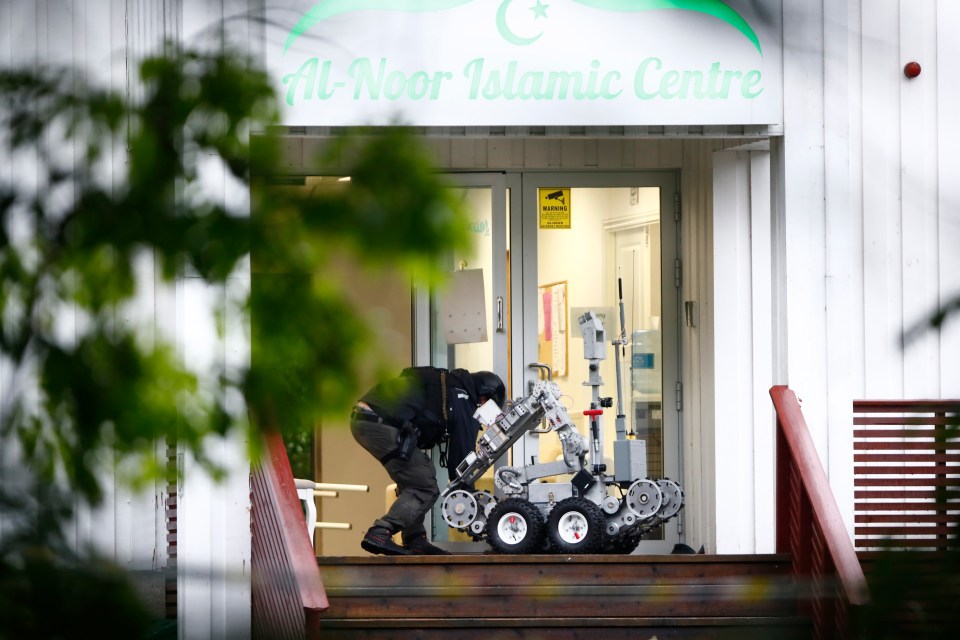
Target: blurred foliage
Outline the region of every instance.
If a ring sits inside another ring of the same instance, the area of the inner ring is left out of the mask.
[[[0,509],[16,515],[19,527],[5,535],[0,550],[0,640],[19,640],[23,638],[70,638],[79,636],[121,640],[143,637],[159,622],[152,617],[131,586],[128,575],[112,563],[91,553],[80,553],[67,544],[58,523],[70,515],[72,506],[67,495],[53,487],[38,484],[15,498],[8,495],[0,496]]]
[[[379,351],[361,313],[348,302],[342,284],[325,270],[346,248],[361,262],[429,279],[439,278],[435,257],[442,251],[466,245],[468,224],[411,133],[399,127],[350,133],[331,144],[319,167],[336,162],[352,181],[320,193],[302,189],[269,188],[269,180],[277,175],[276,101],[267,76],[237,52],[188,52],[147,59],[140,68],[145,91],[142,100],[128,103],[121,95],[92,85],[75,69],[0,72],[4,155],[13,161],[12,179],[0,183],[0,350],[11,367],[13,393],[3,396],[0,436],[19,438],[31,466],[46,479],[62,478],[95,505],[101,497],[95,451],[105,447],[124,456],[144,453],[141,481],[157,478],[161,470],[151,463],[154,444],[171,435],[212,468],[200,445],[206,435],[241,427],[310,428],[323,415],[341,411],[355,399],[360,373],[376,370]],[[175,336],[162,334],[152,313],[143,314],[144,294],[172,282],[180,274],[225,287],[214,313],[222,335],[226,317],[251,317],[251,366],[227,369],[221,361],[205,372],[186,368],[174,349]],[[232,274],[244,275],[252,251],[260,272],[271,274],[237,296],[227,282]],[[201,178],[222,167],[230,184],[213,188]],[[250,198],[224,197],[228,189],[251,193]],[[118,174],[118,153],[125,159],[126,175]]]
[[[955,318],[960,312],[960,295],[955,295],[941,304],[938,308],[905,330],[902,342],[904,346],[908,347],[923,337],[940,330],[951,318]]]
[[[960,627],[960,610],[956,607],[960,594],[960,548],[955,546],[949,550],[938,552],[907,550],[892,550],[875,553],[866,563],[871,599],[859,616],[858,637],[870,640],[897,640],[904,638],[929,640],[955,638]],[[951,538],[960,543],[955,533]]]
[[[308,454],[313,426],[326,415],[343,416],[357,396],[359,381],[389,374],[362,311],[350,304],[343,284],[329,268],[347,252],[355,262],[435,284],[443,277],[436,256],[468,245],[468,225],[463,212],[411,132],[400,127],[348,132],[332,142],[315,166],[335,166],[352,180],[325,191],[279,187],[277,103],[267,75],[236,50],[182,51],[168,43],[165,54],[142,62],[135,101],[109,88],[98,87],[75,68],[0,69],[0,156],[10,169],[0,173],[0,361],[0,443],[16,440],[30,481],[31,509],[14,499],[23,487],[0,486],[5,531],[0,543],[0,637],[71,637],[56,625],[77,624],[96,637],[138,637],[143,619],[135,606],[115,614],[124,597],[106,566],[70,552],[60,533],[78,499],[96,507],[104,497],[101,479],[117,472],[137,486],[163,479],[162,442],[172,438],[215,474],[219,470],[202,446],[208,436],[244,429],[254,457],[260,429],[278,429]],[[206,369],[179,353],[172,308],[162,308],[163,300],[177,301],[177,279],[191,287],[207,286],[211,302],[210,318],[187,317],[186,323],[209,323],[224,341],[228,330],[249,331],[250,362],[227,367],[222,352]],[[248,288],[252,262],[257,270]]]
[[[305,429],[292,433],[285,438],[286,449],[294,478],[305,479],[314,479],[313,447],[314,445],[313,434]]]

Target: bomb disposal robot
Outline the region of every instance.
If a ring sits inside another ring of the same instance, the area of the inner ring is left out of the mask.
[[[646,442],[627,438],[621,402],[618,397],[617,436],[614,446],[614,474],[608,475],[602,461],[602,408],[612,406],[612,398],[599,398],[599,362],[606,357],[603,325],[591,310],[578,319],[590,372],[593,400],[584,414],[590,418],[589,437],[581,436],[561,400],[561,389],[550,380],[537,381],[530,394],[500,409],[491,401],[480,407],[475,415],[484,427],[476,448],[457,468],[457,477],[443,490],[441,507],[444,520],[451,528],[468,533],[474,540],[486,539],[497,552],[516,554],[554,550],[564,553],[631,553],[645,533],[677,515],[683,506],[683,491],[674,480],[646,478]],[[527,432],[543,426],[556,434],[561,444],[562,460],[495,469],[494,480],[499,499],[487,492],[468,489]],[[613,343],[615,350],[626,343],[625,332]],[[620,355],[617,349],[618,396],[620,392]],[[558,476],[570,476],[569,481],[543,481]]]

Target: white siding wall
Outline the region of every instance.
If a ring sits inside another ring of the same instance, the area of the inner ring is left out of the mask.
[[[859,332],[855,324],[855,299],[850,294],[854,269],[852,257],[857,252],[852,249],[856,217],[852,194],[860,190],[852,185],[850,167],[850,121],[858,118],[849,105],[853,103],[841,87],[852,87],[850,69],[857,58],[851,51],[853,46],[849,33],[848,7],[844,3],[824,2],[824,57],[832,62],[824,65],[824,112],[826,119],[823,128],[826,148],[824,162],[824,294],[827,326],[826,339],[827,368],[823,375],[826,385],[827,395],[824,401],[824,410],[829,417],[829,427],[825,438],[829,445],[829,458],[824,462],[836,498],[844,513],[848,527],[852,527],[852,371],[856,357],[854,336]],[[777,382],[789,381],[789,377],[782,377]]]
[[[862,93],[851,92],[851,109],[859,109],[852,118],[849,150],[851,185],[852,232],[849,250],[853,263],[853,293],[863,300],[856,304],[857,366],[853,369],[853,396],[872,398],[957,397],[960,393],[960,372],[955,354],[960,353],[960,327],[956,322],[905,347],[899,335],[960,290],[960,264],[955,247],[960,237],[960,164],[954,152],[960,130],[955,115],[960,106],[956,80],[960,65],[957,35],[960,24],[960,9],[955,2],[928,0],[913,2],[888,1],[851,4],[851,37],[859,64],[851,64],[850,80]],[[903,75],[903,66],[912,59],[922,64],[922,74],[912,81]]]
[[[182,459],[182,484],[178,501],[178,620],[181,639],[208,638],[240,639],[250,637],[251,558],[249,464],[245,434],[236,434],[230,439],[210,438],[205,450],[228,474],[216,482],[186,454]],[[210,287],[192,273],[184,274],[177,282],[177,343],[185,364],[216,374],[249,365],[249,338],[245,322],[228,308],[224,334],[217,332],[212,311],[217,305],[246,294],[250,286],[249,263],[237,270],[225,287]],[[181,39],[189,47],[218,46],[217,35],[222,27],[232,45],[249,48],[262,39],[256,24],[244,18],[255,4],[242,0],[203,0],[182,3]],[[232,207],[249,208],[248,187],[233,180],[218,162],[212,161],[198,168],[205,194]]]
[[[755,385],[753,413],[745,402],[730,404],[721,370],[737,371],[742,379],[736,390],[743,393],[748,374],[756,381],[772,370],[774,383],[790,385],[797,393],[848,527],[852,530],[853,473],[851,405],[855,398],[960,398],[960,320],[905,346],[901,334],[960,291],[960,182],[960,165],[953,152],[960,139],[955,113],[960,112],[960,95],[955,81],[960,71],[960,8],[955,2],[879,0],[868,2],[784,1],[784,136],[771,142],[772,213],[745,200],[746,189],[756,192],[757,183],[744,158],[721,153],[716,166],[714,209],[715,357],[738,359],[716,368],[716,392],[711,398],[716,412],[717,496],[734,476],[755,487],[754,502],[743,506],[742,512],[756,514],[755,528],[721,517],[725,506],[718,503],[717,549],[735,551],[770,550],[757,534],[763,531],[769,494],[761,489],[772,484],[772,466],[763,464],[765,451],[741,452],[759,426],[761,385]],[[745,235],[748,222],[755,234],[768,215],[772,228],[772,290],[769,295],[751,267],[759,238]],[[902,68],[913,59],[923,66],[922,76],[909,81]],[[770,363],[756,357],[756,348],[769,338],[773,346]],[[731,350],[721,343],[721,335],[732,331],[743,348]],[[742,465],[752,458],[755,476],[750,479]],[[751,336],[743,336],[741,322],[753,321]],[[763,319],[772,308],[769,325]]]
[[[831,315],[828,330],[838,343],[850,338],[851,350],[831,352],[827,371],[846,371],[846,355],[854,362],[845,386],[850,401],[855,398],[960,398],[960,369],[956,360],[960,349],[960,324],[955,319],[940,332],[929,332],[913,344],[904,345],[900,335],[960,291],[960,260],[954,247],[960,242],[960,162],[952,152],[959,140],[955,114],[960,110],[960,94],[955,87],[960,64],[956,33],[960,32],[960,11],[955,1],[850,2],[848,81],[851,87],[848,109],[827,110],[826,129],[849,124],[849,137],[827,141],[826,157],[845,153],[849,158],[849,213],[827,201],[827,220],[838,236],[834,261],[850,279],[849,296],[852,322],[838,313]],[[843,474],[849,455],[849,436],[849,416],[836,413],[843,422],[828,424],[832,437],[829,473],[849,487],[850,472]],[[922,64],[922,75],[912,80],[905,78],[902,67],[912,59]],[[837,91],[829,84],[828,96]],[[834,98],[839,107],[842,96]]]
[[[71,63],[100,81],[135,98],[140,90],[135,83],[137,60],[158,49],[164,38],[181,38],[193,47],[228,17],[243,14],[262,4],[255,1],[212,0],[184,3],[174,0],[38,0],[34,2],[0,0],[0,66]],[[249,636],[250,601],[249,468],[243,437],[225,441],[211,440],[208,449],[212,458],[231,470],[225,481],[216,484],[187,456],[181,456],[178,530],[180,622],[181,638],[241,638]],[[249,289],[249,268],[243,268],[224,288],[211,289],[187,273],[174,285],[162,284],[152,259],[146,258],[140,265],[141,287],[134,305],[118,313],[121,323],[151,318],[157,337],[176,342],[185,365],[198,370],[211,365],[216,373],[249,363],[248,336],[239,318],[228,317],[225,337],[212,328],[211,302]],[[163,505],[165,485],[159,482],[151,491],[132,493],[118,475],[106,470],[102,479],[105,490],[105,503],[94,511],[79,505],[76,521],[70,525],[70,538],[78,547],[90,543],[122,566],[134,570],[163,568],[166,563],[166,536]],[[249,196],[244,186],[228,182],[222,169],[214,167],[203,173],[206,186],[218,197],[241,203]],[[16,443],[4,442],[0,450],[0,479],[8,487],[16,478],[18,464]],[[228,22],[233,41],[247,45],[262,40],[255,24],[241,19]],[[125,154],[118,148],[107,168],[119,184],[125,171]],[[13,392],[8,363],[0,363],[0,398]],[[73,315],[62,318],[63,330],[72,331]],[[156,452],[162,468],[165,445],[159,442]],[[65,149],[64,154],[80,159],[82,150]],[[6,178],[15,170],[4,162],[0,167]],[[26,172],[22,179],[36,183],[36,173]],[[0,517],[0,537],[4,525]]]
[[[0,6],[0,65],[37,67],[47,63],[73,65],[96,80],[122,92],[127,85],[126,35],[129,13],[124,2],[79,2],[47,0],[35,2],[3,2]],[[166,543],[162,510],[155,508],[162,500],[163,486],[159,483],[150,491],[135,493],[118,481],[119,475],[109,471],[107,464],[102,478],[105,494],[103,504],[92,510],[79,503],[75,521],[69,525],[68,538],[78,548],[89,543],[122,566],[131,569],[156,569],[165,565]],[[136,306],[118,312],[119,322],[127,322],[146,313],[151,316],[157,293],[153,263],[147,260],[140,263],[139,275],[143,286]],[[17,475],[16,443],[4,443],[4,456],[0,470],[5,482]],[[123,174],[124,157],[115,149],[108,168],[115,182]],[[58,317],[60,331],[70,336],[75,330],[73,313]],[[63,149],[63,161],[82,162],[83,149]],[[17,177],[29,184],[39,182],[37,173],[25,170]],[[11,393],[11,380],[4,378],[0,394]],[[163,21],[151,21],[149,28],[155,30]],[[163,456],[162,447],[157,447],[156,456]],[[3,167],[2,171],[13,171],[13,167]]]
[[[774,550],[774,496],[771,489],[774,472],[774,431],[771,427],[773,412],[768,392],[773,382],[773,276],[770,182],[770,158],[765,143],[759,143],[760,150],[725,151],[714,154],[713,211],[713,281],[714,285],[713,318],[714,342],[713,396],[716,409],[714,432],[716,468],[711,488],[716,497],[716,538],[712,549],[719,553],[748,553]]]
[[[957,152],[960,147],[960,119],[955,115],[960,103],[960,38],[956,37],[960,24],[960,3],[943,0],[936,4],[937,25],[935,79],[937,100],[936,115],[937,144],[933,166],[928,169],[936,177],[937,191],[935,197],[935,205],[937,212],[936,246],[938,257],[938,268],[935,274],[939,285],[937,294],[941,304],[951,295],[957,296],[960,291],[960,253],[957,248],[960,237],[960,169]],[[940,336],[939,374],[940,378],[940,396],[946,398],[960,398],[960,331],[960,320],[956,317]],[[927,76],[924,81],[932,84],[934,80]]]

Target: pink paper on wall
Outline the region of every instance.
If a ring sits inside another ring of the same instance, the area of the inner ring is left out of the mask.
[[[552,292],[548,290],[543,295],[542,299],[544,319],[544,338],[547,342],[552,340],[552,312],[553,308],[552,299]]]

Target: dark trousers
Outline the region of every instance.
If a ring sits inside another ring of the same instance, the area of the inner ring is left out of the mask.
[[[415,449],[410,459],[405,461],[395,457],[387,461],[384,467],[392,480],[397,484],[398,496],[387,513],[375,521],[375,525],[385,527],[393,533],[402,532],[402,540],[406,541],[425,535],[424,517],[439,496],[439,491],[433,463],[422,450]],[[351,431],[354,439],[379,461],[397,448],[398,429],[385,424],[353,419],[351,423]]]

